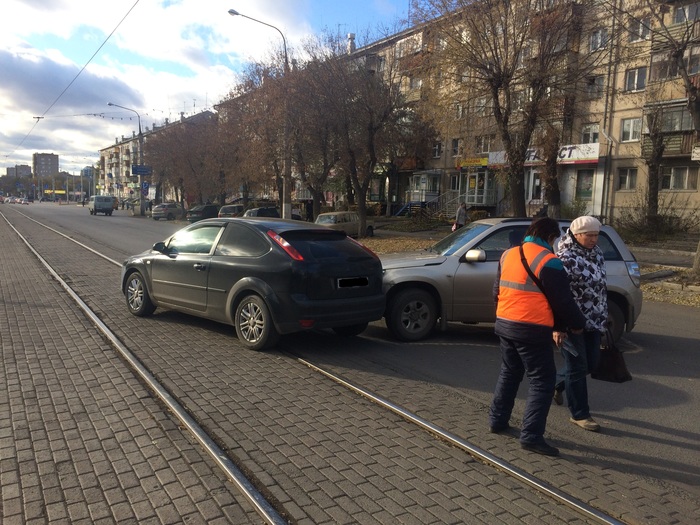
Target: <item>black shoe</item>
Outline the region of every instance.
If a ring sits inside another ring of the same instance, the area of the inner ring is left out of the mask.
[[[510,425],[507,423],[499,423],[491,426],[490,427],[490,432],[496,434],[498,434],[506,431],[510,429]]]
[[[559,456],[559,450],[555,447],[551,446],[544,442],[540,443],[522,443],[521,445],[522,449],[544,455],[549,456]]]
[[[555,389],[553,397],[554,402],[558,405],[562,405],[563,403],[563,398],[562,391],[557,390]]]

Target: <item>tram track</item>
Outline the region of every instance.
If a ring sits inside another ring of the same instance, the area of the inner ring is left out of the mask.
[[[301,365],[316,374],[353,393],[371,401],[373,405],[378,406],[408,422],[414,427],[427,431],[441,441],[446,442],[502,475],[537,492],[540,496],[572,510],[586,523],[623,523],[565,492],[557,489],[517,467],[511,463],[471,443],[454,433],[444,429],[359,385],[347,381],[338,375],[299,356],[292,351],[284,350],[287,355],[291,356]],[[177,399],[178,395],[158,382],[148,368],[142,363],[122,340],[104,321],[105,316],[95,312],[44,258],[22,235],[15,227],[11,225],[35,255],[96,326],[122,355],[132,368],[190,432],[239,489],[244,492],[267,523],[286,523],[281,516],[285,509],[274,509],[255,488],[255,484],[245,477],[235,463],[227,457],[225,450],[216,444],[221,441],[221,436],[207,435]],[[119,263],[71,237],[25,215],[27,219],[59,236],[72,242],[112,265],[121,266]],[[395,420],[389,418],[389,425]],[[201,419],[209,420],[208,415]]]

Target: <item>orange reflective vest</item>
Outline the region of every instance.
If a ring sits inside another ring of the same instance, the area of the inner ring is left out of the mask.
[[[528,274],[522,263],[519,248],[515,247],[504,252],[501,258],[501,270],[497,308],[497,317],[512,321],[554,327],[554,316],[550,305],[546,297]],[[523,246],[525,257],[533,274],[539,278],[541,270],[547,262],[556,257],[551,251],[533,242],[525,242]]]

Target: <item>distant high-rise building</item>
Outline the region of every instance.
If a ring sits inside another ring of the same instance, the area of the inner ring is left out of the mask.
[[[33,171],[34,175],[38,181],[41,195],[44,196],[44,191],[48,184],[46,180],[58,175],[59,171],[59,156],[51,153],[33,153]]]

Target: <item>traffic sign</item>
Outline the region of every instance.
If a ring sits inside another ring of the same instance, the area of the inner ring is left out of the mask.
[[[147,176],[152,174],[152,167],[147,165],[132,165],[132,175],[138,175]]]

